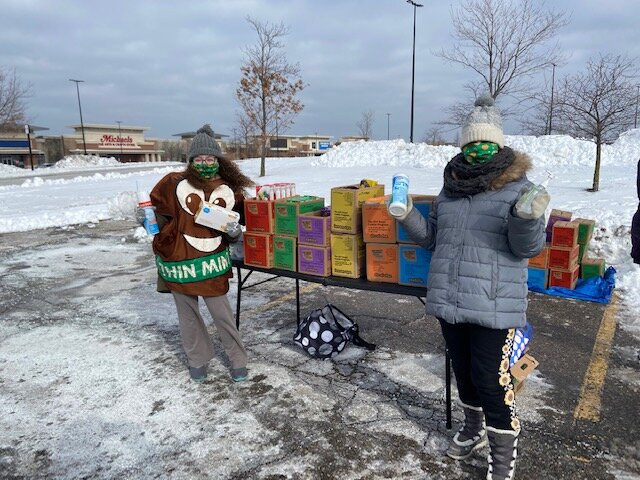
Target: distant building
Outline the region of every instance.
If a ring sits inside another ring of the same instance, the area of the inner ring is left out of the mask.
[[[338,145],[341,143],[351,142],[362,141],[368,141],[369,139],[368,137],[364,136],[344,136],[346,137],[341,137],[339,141],[335,143]]]
[[[313,134],[315,135],[287,135],[269,136],[267,153],[269,157],[279,156],[315,156],[323,154],[332,147],[331,136]],[[254,136],[255,141],[259,143],[259,136]]]
[[[30,137],[31,146],[29,143],[29,136],[24,132],[19,131],[11,132],[4,132],[0,131],[0,164],[4,164],[19,167],[31,167],[31,160],[34,166],[44,163],[45,159],[44,152],[39,148],[37,140],[32,130]]]

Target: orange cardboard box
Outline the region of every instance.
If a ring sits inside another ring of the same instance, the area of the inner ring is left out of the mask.
[[[387,206],[388,194],[387,196],[375,197],[368,199],[363,203],[362,208],[363,238],[366,243],[370,242],[381,243],[396,243],[396,220],[388,213]]]
[[[580,249],[578,244],[573,247],[551,247],[549,251],[548,268],[552,269],[569,270],[573,270],[578,264],[579,251]]]
[[[573,247],[578,244],[578,240],[579,224],[575,222],[558,221],[553,225],[551,245],[553,247]]]
[[[247,232],[274,233],[275,225],[275,202],[255,199],[244,199],[244,209],[246,229]]]
[[[578,266],[574,266],[576,267],[572,270],[550,269],[549,274],[549,288],[556,286],[570,289],[574,289],[576,285],[578,279],[580,267]]]
[[[549,254],[549,243],[543,249],[540,254],[535,257],[529,258],[528,263],[528,267],[533,268],[537,268],[544,269],[548,268]]]
[[[367,280],[377,282],[398,283],[399,270],[398,255],[398,245],[385,243],[368,243],[366,246],[366,264]]]
[[[273,268],[274,255],[273,248],[273,235],[260,233],[245,232],[244,237],[244,264],[249,265],[267,268]]]
[[[553,225],[558,221],[571,221],[572,217],[572,212],[555,209],[552,209],[550,213],[546,228],[546,241],[551,243],[552,237],[552,233]]]

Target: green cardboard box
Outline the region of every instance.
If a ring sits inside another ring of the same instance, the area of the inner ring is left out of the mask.
[[[579,223],[578,236],[578,243],[582,245],[587,245],[591,238],[595,225],[595,221],[590,219],[578,218],[572,221]]]
[[[298,231],[298,215],[322,209],[324,206],[324,198],[312,196],[295,196],[275,201],[275,235],[287,235],[297,237]]]
[[[581,279],[588,279],[594,277],[600,277],[604,275],[605,269],[605,260],[601,258],[584,258],[581,267]]]
[[[296,237],[281,235],[274,235],[273,242],[273,246],[274,264],[272,268],[292,271],[297,271],[297,241]]]

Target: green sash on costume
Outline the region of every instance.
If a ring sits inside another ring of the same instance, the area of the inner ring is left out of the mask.
[[[166,262],[156,255],[156,263],[159,275],[166,281],[176,283],[190,283],[197,282],[217,277],[231,270],[232,266],[229,250],[227,247],[226,249],[208,256],[194,259],[176,262]]]

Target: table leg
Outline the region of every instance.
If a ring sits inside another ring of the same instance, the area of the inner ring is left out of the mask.
[[[296,281],[296,303],[297,319],[297,323],[299,326],[301,320],[300,319],[300,307],[299,288],[299,279],[296,278],[295,283]]]
[[[241,298],[242,284],[241,271],[240,267],[237,267],[237,281],[238,287],[237,291],[236,314],[236,326],[239,331],[239,320],[241,304]]]
[[[451,372],[450,359],[448,349],[445,348],[445,375],[446,383],[445,387],[446,405],[446,428],[451,430],[452,426],[452,421],[451,392]]]

